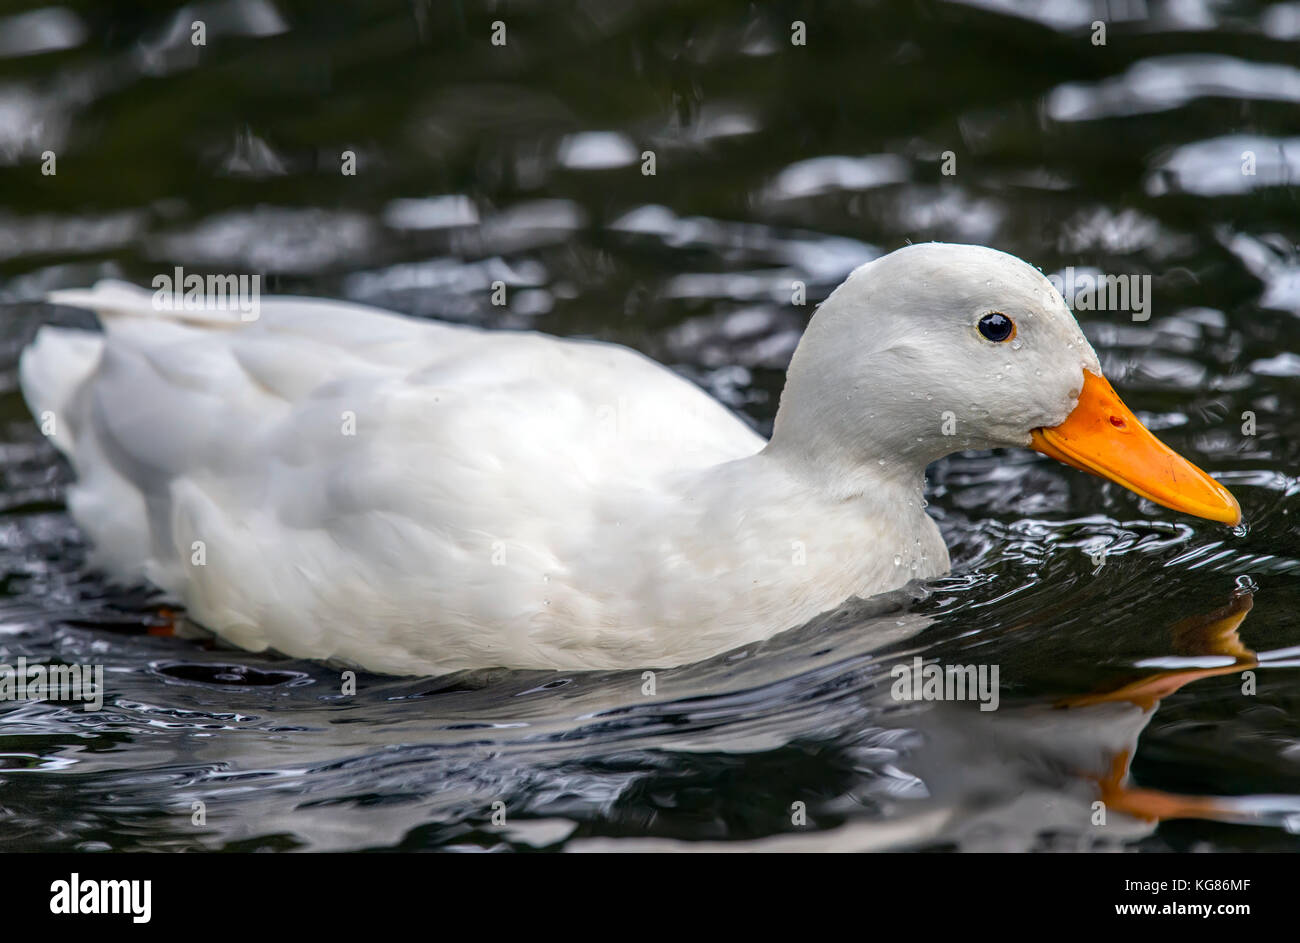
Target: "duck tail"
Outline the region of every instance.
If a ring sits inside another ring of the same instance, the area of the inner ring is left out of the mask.
[[[102,319],[116,315],[127,315],[146,316],[152,314],[152,294],[149,290],[124,281],[104,279],[89,288],[62,289],[48,292],[45,298],[49,303],[93,311]]]
[[[24,398],[41,431],[70,459],[75,454],[74,401],[77,393],[98,367],[105,344],[105,334],[91,330],[45,325],[38,329],[33,340],[22,352],[19,365],[19,379]],[[58,290],[47,293],[46,300],[53,304],[89,310],[105,325],[116,315],[147,316],[151,310],[151,293],[130,283],[110,279],[98,281],[93,287]]]
[[[24,397],[39,427],[65,455],[72,457],[75,443],[70,417],[72,412],[70,405],[77,392],[98,366],[104,343],[103,334],[79,329],[44,326],[37,331],[34,341],[23,350],[19,366],[20,383]]]
[[[94,312],[105,329],[111,332],[117,322],[139,319],[154,319],[210,328],[225,328],[240,327],[247,316],[243,308],[228,307],[226,300],[252,293],[255,304],[260,297],[260,276],[253,275],[251,292],[242,278],[250,277],[217,276],[221,286],[207,289],[214,295],[193,308],[189,307],[189,297],[179,297],[170,285],[165,289],[152,290],[123,281],[109,279],[99,280],[92,288],[62,289],[47,293],[46,300],[53,304],[85,309]],[[176,283],[183,277],[178,273]]]

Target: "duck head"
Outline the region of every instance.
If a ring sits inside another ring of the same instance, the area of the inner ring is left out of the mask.
[[[819,308],[792,358],[769,451],[786,456],[843,494],[861,493],[886,476],[916,476],[932,461],[958,450],[1013,446],[1033,448],[1067,464],[1115,482],[1160,505],[1233,526],[1241,521],[1240,505],[1214,479],[1160,442],[1128,409],[1101,373],[1098,359],[1058,291],[1043,274],[1016,257],[986,247],[931,243],[905,247],[858,268]]]

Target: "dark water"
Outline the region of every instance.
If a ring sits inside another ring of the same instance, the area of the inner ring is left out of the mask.
[[[245,0],[202,4],[207,46],[191,45],[192,9],[77,3],[0,22],[0,656],[106,665],[108,700],[98,713],[53,703],[0,703],[0,846],[10,850],[708,848],[1300,850],[1300,588],[1295,494],[1300,425],[1293,408],[1300,376],[1300,3],[1111,2],[1077,0],[743,5],[716,3],[294,3]],[[789,354],[812,308],[853,266],[907,242],[933,239],[992,244],[1043,268],[1152,276],[1150,320],[1118,311],[1078,312],[1111,380],[1152,429],[1234,490],[1250,523],[1246,535],[1180,516],[1029,453],[956,455],[931,469],[930,506],[953,550],[954,575],[909,593],[845,609],[762,645],[658,676],[655,696],[643,695],[641,673],[487,672],[422,681],[362,675],[356,697],[339,696],[336,670],[148,633],[160,619],[148,594],[109,587],[82,566],[85,548],[61,503],[69,472],[35,428],[16,389],[16,354],[40,320],[76,317],[34,302],[46,291],[116,275],[142,283],[167,270],[262,273],[270,290],[345,298],[426,316],[622,341],[661,359],[767,428]],[[1001,666],[1001,707],[895,702],[889,669],[914,657]],[[512,286],[508,309],[488,303],[494,279]],[[809,306],[789,304],[794,279],[808,283]],[[1093,20],[1108,19],[1106,46],[1091,43]],[[794,19],[806,21],[807,45],[790,44]],[[507,24],[506,46],[489,42],[496,19]],[[641,174],[643,151],[656,153],[656,175]],[[355,153],[356,175],[340,173],[342,152]]]

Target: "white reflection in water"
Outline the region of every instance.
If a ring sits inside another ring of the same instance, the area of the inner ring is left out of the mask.
[[[1136,63],[1121,75],[1094,83],[1066,83],[1053,89],[1046,101],[1048,115],[1056,121],[1069,122],[1152,113],[1174,109],[1198,98],[1209,97],[1300,102],[1300,70],[1290,66],[1252,62],[1222,55],[1187,54],[1150,58]]]
[[[1144,183],[1148,195],[1159,196],[1171,192],[1191,193],[1203,196],[1218,196],[1247,193],[1261,188],[1291,186],[1300,180],[1300,138],[1272,138],[1255,135],[1229,135],[1180,146],[1157,164]]]

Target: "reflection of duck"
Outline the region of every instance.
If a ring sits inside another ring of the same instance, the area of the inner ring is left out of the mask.
[[[99,312],[106,335],[45,328],[22,358],[24,394],[79,474],[68,504],[96,545],[97,561],[118,577],[146,577],[184,602],[194,619],[241,646],[309,657],[334,657],[382,672],[426,673],[485,666],[582,668],[681,665],[802,623],[851,596],[876,593],[947,571],[947,550],[921,499],[925,465],[957,449],[1027,445],[1188,513],[1235,524],[1241,514],[1230,494],[1147,432],[1100,375],[1097,358],[1049,280],[1017,258],[982,247],[931,244],[907,247],[858,269],[820,306],[794,356],[769,444],[697,388],[636,353],[612,345],[441,325],[341,303],[288,298],[262,299],[257,321],[217,311],[157,311],[144,290],[110,282],[53,299]]]
[[[1160,671],[1111,691],[1065,699],[1053,705],[1030,705],[984,713],[969,705],[933,704],[894,721],[918,733],[924,741],[897,761],[899,778],[914,782],[910,799],[898,801],[884,821],[856,821],[825,831],[793,832],[749,842],[686,842],[663,839],[591,839],[574,843],[572,851],[706,851],[897,850],[942,847],[971,851],[1008,851],[1052,847],[1096,848],[1130,842],[1149,835],[1161,820],[1197,818],[1236,823],[1277,823],[1300,812],[1300,796],[1226,797],[1182,795],[1137,787],[1130,780],[1129,763],[1161,700],[1196,680],[1251,670],[1261,663],[1236,634],[1253,605],[1250,595],[1240,594],[1220,610],[1180,622],[1171,629],[1182,650],[1195,661],[1216,664]]]
[[[1242,672],[1257,666],[1255,655],[1241,644],[1237,631],[1253,605],[1250,595],[1238,594],[1223,608],[1175,623],[1171,630],[1179,649],[1199,664],[1214,662],[1212,667],[1183,667],[1157,672],[1109,691],[1063,699],[1052,706],[1026,706],[976,718],[968,711],[938,710],[933,718],[918,718],[918,728],[928,738],[913,770],[954,814],[938,832],[921,841],[948,843],[965,850],[1029,850],[1058,835],[1060,844],[1088,848],[1132,841],[1148,835],[1160,821],[1179,818],[1204,818],[1238,822],[1251,822],[1257,812],[1239,799],[1182,795],[1134,786],[1128,771],[1140,737],[1155,715],[1159,702],[1188,684],[1212,676]],[[1279,804],[1294,809],[1296,800],[1285,796]]]
[[[1255,653],[1244,646],[1238,635],[1239,628],[1253,606],[1253,596],[1239,592],[1226,606],[1207,614],[1182,620],[1170,629],[1175,641],[1189,655],[1210,655],[1222,663],[1204,667],[1173,669],[1153,674],[1109,692],[1067,699],[1061,706],[1075,709],[1106,703],[1131,704],[1142,710],[1149,720],[1161,700],[1194,681],[1226,674],[1239,674],[1259,665]],[[1137,737],[1132,744],[1114,754],[1109,768],[1097,779],[1100,789],[1100,800],[1109,808],[1148,822],[1179,818],[1214,818],[1237,820],[1241,816],[1231,803],[1218,798],[1180,795],[1136,788],[1130,784],[1129,769]]]

